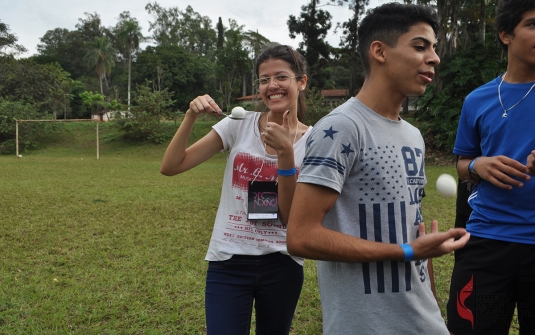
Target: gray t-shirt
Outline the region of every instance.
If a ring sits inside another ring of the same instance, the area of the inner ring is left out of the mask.
[[[323,224],[326,228],[371,241],[400,244],[410,242],[417,237],[419,223],[422,219],[420,205],[426,179],[424,169],[425,145],[419,130],[403,120],[396,121],[384,118],[367,107],[354,97],[317,122],[307,142],[307,148],[298,181],[330,187],[340,193],[334,207],[326,214]],[[431,290],[426,260],[407,262],[392,261],[353,263],[318,261],[318,278],[322,305],[324,334],[332,335],[369,334],[430,334],[434,335],[449,334]]]

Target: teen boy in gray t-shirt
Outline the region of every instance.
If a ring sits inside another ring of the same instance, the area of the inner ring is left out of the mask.
[[[324,334],[332,335],[369,334],[422,334],[445,335],[449,334],[432,293],[427,259],[445,254],[464,246],[469,237],[464,229],[453,229],[444,233],[438,233],[438,223],[433,220],[431,234],[426,234],[420,209],[420,204],[425,183],[424,163],[425,149],[420,132],[399,117],[401,104],[406,97],[422,95],[434,76],[434,68],[440,61],[435,51],[437,26],[435,12],[428,7],[390,3],[371,10],[359,27],[359,49],[366,72],[365,82],[357,96],[335,110],[317,123],[307,142],[307,147],[293,201],[287,231],[288,252],[294,255],[318,260],[318,273],[323,314]]]
[[[324,217],[323,227],[369,241],[400,244],[411,242],[416,238],[421,217],[420,206],[422,191],[426,181],[424,170],[424,142],[418,130],[403,120],[391,120],[378,115],[354,97],[314,125],[316,129],[308,140],[308,148],[298,182],[325,186],[337,191],[339,195],[335,205]],[[448,334],[435,299],[432,293],[427,268],[427,260],[408,262],[393,260],[355,263],[343,262],[318,261],[318,275],[324,321],[325,334],[350,334],[358,329],[358,334]]]

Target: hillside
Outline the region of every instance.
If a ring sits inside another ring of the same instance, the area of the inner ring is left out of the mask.
[[[20,153],[25,156],[30,155],[38,156],[41,155],[62,157],[71,156],[88,157],[92,158],[96,157],[97,146],[96,123],[92,122],[67,122],[55,124],[54,130],[41,137],[38,144],[35,148]],[[114,128],[112,122],[101,122],[99,125],[99,154],[101,158],[108,156],[119,155],[124,155],[143,156],[160,159],[163,155],[168,143],[157,144],[149,142],[145,142],[135,141],[127,138],[124,133]],[[215,121],[197,121],[189,143],[193,143],[206,134],[211,128]],[[178,127],[179,123],[171,122],[167,122],[164,128],[166,137],[170,140]]]
[[[68,122],[56,124],[54,131],[41,138],[38,146],[27,152],[20,152],[24,155],[33,155],[62,156],[77,155],[83,157],[96,157],[96,125],[92,122]],[[169,139],[161,144],[129,140],[123,133],[114,128],[112,122],[100,122],[99,127],[99,133],[100,157],[111,155],[146,155],[161,158],[169,141],[175,133],[180,123],[167,122],[165,126],[165,136]],[[455,164],[455,156],[448,152],[434,150],[428,147],[426,155],[426,164],[442,166]],[[197,121],[189,143],[193,143],[210,131],[211,127],[217,121]]]

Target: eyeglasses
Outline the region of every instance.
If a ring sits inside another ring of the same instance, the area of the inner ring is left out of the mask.
[[[255,87],[257,91],[261,93],[265,92],[268,88],[271,81],[278,88],[286,89],[290,87],[292,80],[293,79],[297,77],[291,77],[287,75],[278,75],[276,76],[268,77],[264,77],[260,78],[255,81]]]

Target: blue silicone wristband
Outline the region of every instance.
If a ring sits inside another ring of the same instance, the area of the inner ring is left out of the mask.
[[[289,169],[277,169],[277,172],[279,176],[292,176],[296,174],[296,167]]]
[[[414,252],[412,247],[408,244],[402,244],[399,246],[401,246],[403,250],[405,255],[405,259],[404,260],[405,262],[409,262],[413,260],[414,258]]]
[[[470,162],[468,167],[469,173],[469,174],[473,173],[477,174],[477,172],[475,172],[473,168],[475,163],[478,159],[480,157],[477,157],[475,158]]]

